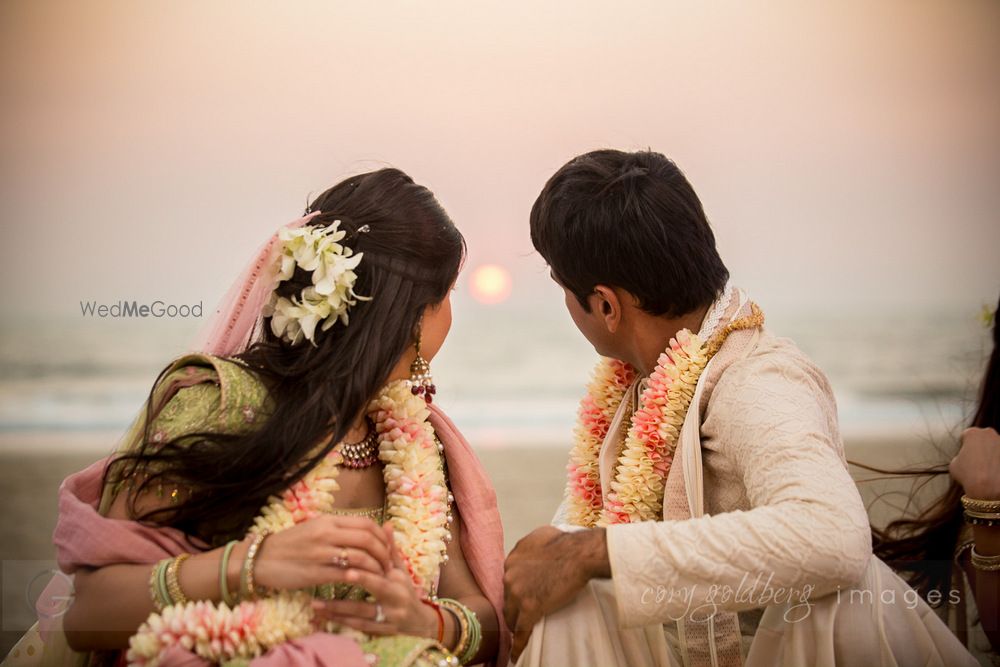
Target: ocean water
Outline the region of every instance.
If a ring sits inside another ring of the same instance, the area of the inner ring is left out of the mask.
[[[908,313],[886,316],[805,315],[790,310],[769,312],[769,326],[776,334],[791,337],[827,372],[836,391],[844,437],[891,437],[942,438],[959,431],[971,409],[988,346],[988,335],[974,311]],[[142,404],[158,371],[172,358],[186,351],[203,319],[99,319],[78,317],[68,318],[9,318],[0,327],[0,433],[5,447],[16,446],[19,434],[38,436],[123,431]],[[483,306],[460,301],[455,304],[455,323],[446,345],[432,365],[439,392],[439,401],[477,447],[568,446],[577,404],[597,357],[577,331],[562,307]]]

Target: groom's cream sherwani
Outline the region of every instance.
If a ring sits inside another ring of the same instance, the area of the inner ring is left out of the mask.
[[[954,665],[977,664],[924,602],[910,606],[902,600],[909,587],[872,555],[867,514],[847,467],[832,390],[824,374],[792,343],[760,330],[733,332],[703,373],[685,423],[665,489],[663,521],[610,526],[606,532],[613,579],[591,582],[570,605],[539,622],[518,665],[573,666],[710,665]],[[605,495],[638,393],[637,385],[630,400],[624,399],[601,450],[600,471]],[[731,304],[721,324],[749,313],[748,304]],[[895,603],[879,592],[893,592]]]

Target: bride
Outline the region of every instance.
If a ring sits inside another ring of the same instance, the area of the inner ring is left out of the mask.
[[[159,375],[142,414],[115,454],[66,479],[60,492],[60,516],[54,537],[61,571],[72,576],[72,601],[64,613],[44,613],[44,606],[59,598],[58,576],[43,595],[40,624],[10,654],[43,656],[43,663],[205,664],[442,665],[506,662],[507,636],[501,618],[502,535],[492,487],[465,440],[432,402],[435,392],[428,364],[443,343],[451,325],[450,295],[464,256],[464,239],[430,192],[396,169],[384,169],[347,179],[315,198],[304,217],[275,232],[231,290],[196,353],[176,360]]]

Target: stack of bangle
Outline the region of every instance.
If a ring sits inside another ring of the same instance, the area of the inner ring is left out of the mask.
[[[219,571],[220,595],[222,602],[231,608],[236,606],[241,600],[255,599],[270,593],[254,583],[254,566],[262,544],[268,533],[255,535],[241,568],[239,590],[230,592],[228,581],[228,572],[230,559],[233,549],[240,541],[236,540],[228,542],[223,550]],[[154,566],[150,574],[149,585],[150,595],[157,612],[161,612],[168,606],[187,603],[189,600],[180,586],[179,577],[180,567],[191,554],[184,553],[175,557],[163,559]]]
[[[459,637],[452,652],[463,665],[470,663],[479,651],[482,639],[481,625],[475,613],[465,605],[453,599],[440,597],[437,601],[441,608],[446,609],[454,615],[459,625]]]
[[[156,612],[162,612],[165,607],[175,604],[185,604],[188,600],[179,584],[179,568],[190,555],[185,553],[178,556],[161,560],[152,569],[149,582],[150,593]]]
[[[973,525],[979,525],[991,527],[1000,525],[1000,500],[986,500],[976,499],[963,495],[961,499],[964,510],[964,515],[967,522]]]

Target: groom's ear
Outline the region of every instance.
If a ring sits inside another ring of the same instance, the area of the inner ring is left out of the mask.
[[[593,314],[603,322],[609,333],[614,334],[620,325],[623,313],[622,308],[622,302],[617,291],[613,288],[602,285],[596,285],[591,296],[591,306]]]

